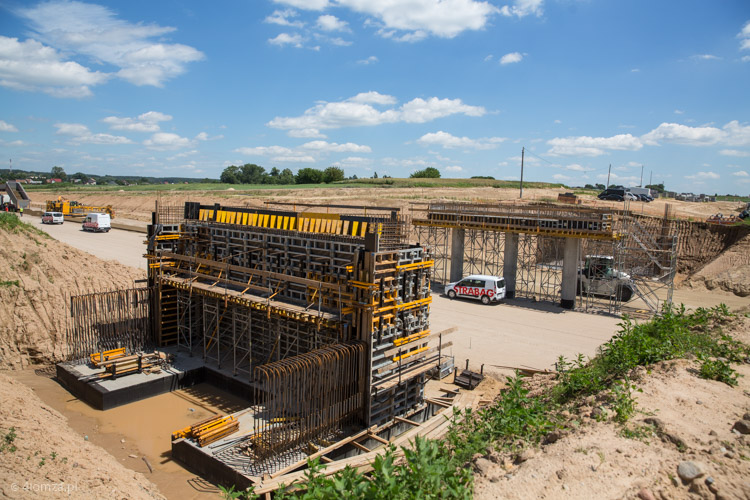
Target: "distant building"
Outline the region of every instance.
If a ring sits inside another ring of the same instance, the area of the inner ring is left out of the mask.
[[[49,183],[61,183],[63,182],[62,179],[58,178],[54,178],[50,179],[47,179],[46,182]]]

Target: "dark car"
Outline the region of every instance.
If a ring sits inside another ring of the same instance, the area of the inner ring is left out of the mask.
[[[626,190],[623,188],[608,188],[598,195],[598,199],[602,200],[617,201],[624,201],[625,197]]]
[[[654,200],[653,197],[650,196],[646,194],[639,194],[637,195],[640,201],[645,202],[651,202]]]

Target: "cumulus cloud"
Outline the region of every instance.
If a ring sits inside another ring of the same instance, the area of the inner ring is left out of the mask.
[[[546,142],[552,147],[547,153],[552,155],[575,156],[599,156],[605,154],[609,150],[628,150],[633,151],[641,149],[643,145],[640,139],[629,134],[619,134],[611,137],[593,137],[585,136],[561,138],[554,138]]]
[[[692,59],[697,60],[720,60],[721,58],[717,56],[710,54],[698,54],[691,56]]]
[[[15,38],[0,36],[0,85],[15,90],[42,92],[57,97],[69,97],[80,98],[92,95],[91,87],[105,82],[110,78],[109,74],[97,71],[92,71],[76,62],[66,61],[58,51],[35,40],[28,40],[21,42]]]
[[[719,154],[726,156],[737,157],[750,157],[750,152],[732,149],[724,149],[719,151]]]
[[[302,48],[304,39],[301,35],[297,34],[280,33],[280,34],[273,38],[268,40],[270,44],[279,46],[284,47],[282,46],[290,45],[298,48]]]
[[[553,174],[553,179],[560,181],[568,181],[572,178],[566,175],[557,173],[559,174]]]
[[[326,14],[318,17],[316,24],[318,28],[324,31],[350,31],[348,27],[348,23],[340,19],[335,16]]]
[[[732,173],[733,176],[741,177],[746,178],[746,177],[750,177],[750,173],[749,175],[748,172],[744,171],[737,171]]]
[[[123,130],[139,132],[156,132],[160,130],[159,122],[172,120],[172,116],[160,112],[150,111],[140,115],[135,118],[110,116],[100,120],[109,125],[112,130]]]
[[[750,21],[747,21],[743,27],[740,33],[737,35],[740,40],[740,50],[750,50]],[[743,63],[744,62],[750,61],[750,57],[746,56],[742,58]]]
[[[450,172],[459,172],[463,171],[463,168],[460,166],[448,166],[444,168],[445,171]]]
[[[72,143],[79,144],[87,143],[88,144],[100,144],[109,145],[130,144],[133,142],[126,137],[100,133],[93,134],[84,124],[68,123],[57,123],[53,126],[57,128],[56,134],[69,136]]]
[[[373,64],[378,62],[380,60],[375,56],[373,55],[361,60],[356,61],[358,64],[365,65]]]
[[[515,16],[520,18],[532,15],[539,17],[543,14],[543,6],[544,0],[516,0],[513,5],[507,6],[509,5],[503,6],[500,10],[501,14],[508,17]]]
[[[29,22],[34,38],[66,53],[82,55],[99,64],[108,64],[120,69],[113,74],[135,85],[148,85],[160,87],[168,80],[186,72],[186,64],[204,59],[204,55],[196,49],[187,45],[165,42],[166,36],[175,31],[175,28],[142,23],[134,24],[117,18],[113,11],[103,6],[75,1],[51,0],[32,7],[17,10],[17,14]]]
[[[388,123],[423,123],[455,114],[464,114],[468,116],[482,116],[487,112],[483,107],[464,104],[460,99],[441,99],[434,97],[426,99],[416,98],[397,108],[393,107],[397,102],[394,97],[373,92],[365,92],[345,100],[336,102],[322,102],[306,110],[303,115],[295,117],[277,117],[267,123],[268,127],[289,130],[289,135],[299,137],[301,132],[312,138],[314,133],[321,137],[320,130],[346,127],[373,126]],[[378,109],[384,106],[392,106],[387,109]]]
[[[492,16],[501,11],[488,1],[468,0],[412,0],[408,2],[393,0],[368,1],[364,0],[336,0],[335,5],[340,8],[347,8],[357,13],[367,15],[373,19],[366,24],[380,26],[377,32],[380,36],[403,42],[414,42],[425,38],[430,35],[445,38],[452,38],[467,30],[479,30],[484,28]],[[301,9],[321,11],[334,3],[327,0],[276,0],[276,2]],[[518,4],[535,3],[541,4],[540,0],[517,0]]]
[[[693,175],[689,175],[685,177],[687,179],[700,181],[709,179],[714,180],[719,179],[720,175],[714,172],[710,171],[700,171]]]
[[[193,143],[189,138],[182,137],[177,134],[164,132],[157,132],[152,135],[150,139],[144,140],[143,143],[147,148],[161,151],[181,149],[183,148],[192,147]]]
[[[0,132],[18,132],[18,129],[13,125],[8,123],[3,120],[0,120]]]
[[[673,123],[662,123],[655,129],[641,137],[644,143],[650,145],[657,145],[661,143],[672,143],[699,146],[708,146],[721,143],[732,146],[750,145],[750,126],[743,125],[735,120],[728,123],[720,129],[715,127],[706,126],[702,127],[694,127]]]
[[[356,144],[351,142],[343,144],[331,143],[324,141],[312,141],[302,145],[301,148],[311,150],[330,152],[340,152],[363,153],[370,153],[371,149],[369,146]]]
[[[296,21],[291,19],[297,16],[297,12],[292,9],[286,9],[282,10],[278,10],[274,11],[271,15],[267,16],[264,21],[267,23],[274,24],[291,27],[300,28],[304,26],[304,23],[300,21]]]
[[[483,150],[494,149],[507,138],[497,137],[474,139],[466,137],[458,137],[443,131],[439,131],[434,133],[428,133],[419,138],[417,142],[425,146],[432,146],[437,145],[447,149],[457,148]]]
[[[522,54],[518,52],[514,52],[503,55],[500,60],[500,64],[503,65],[511,64],[520,62],[523,58]]]

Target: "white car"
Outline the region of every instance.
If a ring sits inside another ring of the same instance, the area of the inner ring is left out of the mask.
[[[624,200],[637,201],[639,201],[639,197],[635,195],[629,191],[626,191],[624,196]]]
[[[458,297],[474,298],[480,300],[483,304],[487,304],[500,301],[505,298],[506,291],[504,278],[500,277],[485,275],[472,275],[464,278],[460,282],[449,283],[445,288],[445,294],[451,299]]]
[[[64,220],[63,214],[60,212],[44,212],[41,218],[41,222],[44,224],[63,224]]]

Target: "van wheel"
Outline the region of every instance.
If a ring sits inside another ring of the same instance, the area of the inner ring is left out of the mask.
[[[487,305],[490,303],[490,299],[487,295],[483,295],[482,294],[481,299],[482,304]]]
[[[447,293],[448,298],[453,299],[455,299],[456,295],[456,292],[453,290],[449,290]]]

